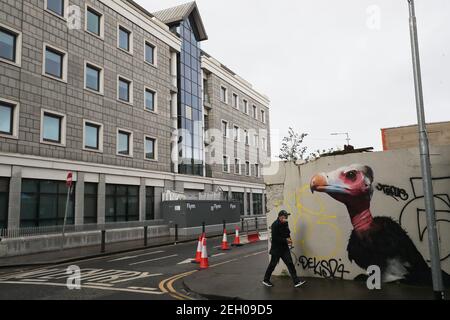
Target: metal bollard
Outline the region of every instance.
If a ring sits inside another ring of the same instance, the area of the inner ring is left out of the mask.
[[[244,218],[241,218],[241,230],[243,233],[244,229]]]
[[[227,229],[226,228],[226,220],[223,220],[223,230]]]
[[[176,224],[175,227],[175,244],[177,244],[178,240],[178,224]]]
[[[147,247],[148,243],[148,226],[144,226],[144,246]]]
[[[101,233],[101,253],[105,253],[106,237],[106,230],[102,230]]]
[[[258,231],[258,217],[255,217],[255,223],[256,231]]]
[[[206,229],[205,222],[202,222],[202,231],[204,234]]]

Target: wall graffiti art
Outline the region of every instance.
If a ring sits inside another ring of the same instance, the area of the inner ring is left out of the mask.
[[[334,259],[322,260],[312,257],[301,256],[298,260],[299,265],[301,265],[304,270],[311,270],[314,274],[327,279],[333,279],[337,278],[343,280],[345,274],[349,274],[351,271],[346,270],[344,265],[341,259]]]
[[[423,285],[431,285],[431,271],[426,261],[408,234],[402,226],[389,216],[374,216],[371,210],[371,202],[374,189],[373,183],[375,174],[370,166],[355,164],[326,173],[315,174],[312,178],[310,184],[311,191],[325,193],[337,201],[345,205],[351,223],[353,227],[347,246],[349,260],[365,270],[372,265],[380,266],[383,282],[399,281],[410,284]],[[450,287],[450,276],[443,271],[444,284]],[[413,187],[413,194],[417,196]],[[361,275],[356,278],[361,280]]]
[[[409,196],[409,194],[405,191],[407,190],[398,187],[387,185],[382,184],[378,183],[375,188],[379,191],[382,191],[384,194],[391,197],[397,201],[399,201],[399,199],[404,201],[408,200]]]
[[[424,180],[420,177],[410,177],[411,188],[413,192],[413,198],[405,204],[400,213],[399,220],[400,225],[405,226],[414,226],[416,227],[409,230],[409,231],[416,236],[420,242],[426,241],[427,224],[426,219],[426,214],[422,184]],[[438,232],[441,242],[450,242],[450,191],[448,187],[450,183],[450,177],[437,177],[432,179],[433,183],[434,198],[436,221]],[[450,247],[446,247],[441,253],[441,261],[444,261],[450,258]]]

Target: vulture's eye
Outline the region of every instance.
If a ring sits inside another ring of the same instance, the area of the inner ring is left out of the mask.
[[[355,170],[351,170],[353,171],[350,171],[345,174],[346,178],[351,179],[349,180],[353,180],[356,178],[357,172]]]

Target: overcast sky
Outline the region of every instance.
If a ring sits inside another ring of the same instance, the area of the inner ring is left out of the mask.
[[[271,100],[272,153],[278,154],[280,139],[291,125],[296,131],[310,133],[305,143],[312,150],[345,145],[345,137],[330,137],[331,132],[350,132],[351,143],[356,147],[372,146],[377,150],[381,150],[381,128],[417,124],[414,93],[409,32],[407,0],[197,0],[209,39],[202,43],[202,48],[254,85],[255,89],[269,96]],[[426,114],[427,122],[450,121],[450,0],[416,0]],[[182,0],[136,0],[151,12],[187,2]]]

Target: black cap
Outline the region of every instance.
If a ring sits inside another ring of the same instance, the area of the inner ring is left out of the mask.
[[[287,212],[288,211],[282,210],[281,210],[278,215],[278,217],[285,216],[286,218],[291,214]]]

